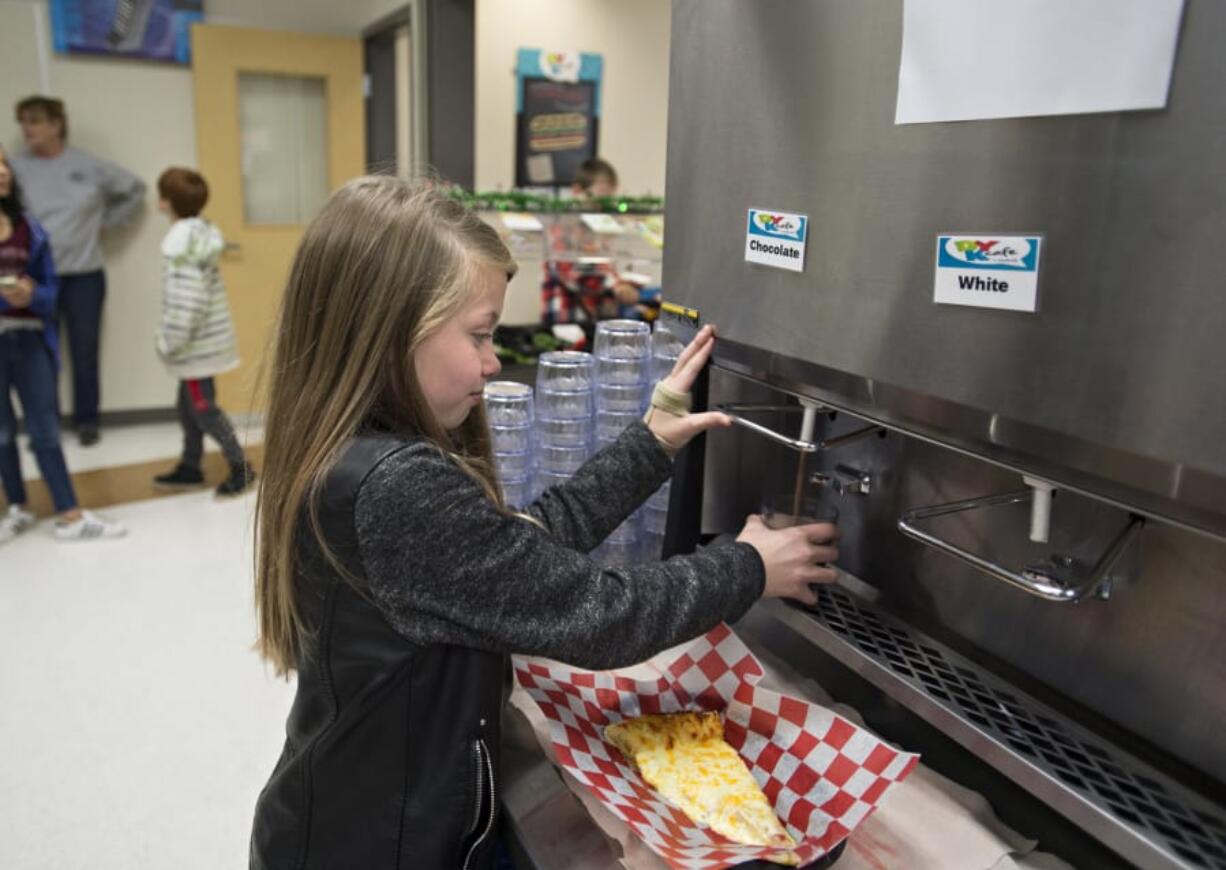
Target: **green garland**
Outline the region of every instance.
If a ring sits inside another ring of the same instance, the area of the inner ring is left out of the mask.
[[[548,213],[588,213],[597,212],[617,214],[661,214],[664,210],[664,199],[659,197],[608,197],[583,200],[569,199],[512,191],[471,192],[455,186],[451,191],[451,196],[469,208],[479,211]]]

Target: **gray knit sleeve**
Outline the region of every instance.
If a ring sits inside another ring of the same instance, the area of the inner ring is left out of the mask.
[[[565,483],[549,488],[525,512],[542,522],[559,543],[584,552],[591,551],[665,482],[672,469],[672,462],[645,424],[639,422],[628,427],[614,443],[592,457]]]
[[[420,644],[448,643],[495,651],[539,655],[593,669],[626,666],[743,615],[762,592],[765,571],[756,550],[747,544],[727,543],[663,562],[604,569],[556,535],[523,518],[500,514],[473,480],[433,446],[419,442],[391,455],[368,476],[358,495],[355,519],[361,556],[372,599],[398,633]],[[614,529],[625,506],[603,501],[583,481],[557,496],[560,506],[546,504],[537,515],[585,547],[600,529]],[[647,493],[659,483],[636,464],[634,447],[622,445],[603,458],[628,478],[644,477],[640,487]],[[613,471],[591,470],[598,477]]]

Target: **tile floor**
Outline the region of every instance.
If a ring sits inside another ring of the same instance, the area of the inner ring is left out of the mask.
[[[110,508],[105,512],[130,526],[126,539],[69,544],[52,540],[48,520],[0,549],[0,855],[0,867],[10,870],[220,870],[245,867],[253,803],[279,752],[293,685],[274,678],[250,648],[255,636],[251,582],[251,495],[223,502],[204,492]]]
[[[62,433],[62,445],[67,465],[71,472],[80,472],[115,466],[146,462],[153,459],[172,458],[178,455],[182,444],[182,435],[178,422],[170,422],[103,427],[101,442],[89,448],[79,446],[75,432],[67,430]],[[260,443],[263,435],[262,428],[258,423],[249,424],[241,419],[233,419],[242,445]],[[33,455],[26,447],[26,438],[21,437],[21,457],[23,476],[26,480],[37,479],[40,475]],[[205,438],[205,452],[219,450],[211,439]]]

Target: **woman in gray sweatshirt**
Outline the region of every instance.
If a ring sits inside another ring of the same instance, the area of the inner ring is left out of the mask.
[[[143,202],[145,182],[120,166],[68,145],[68,120],[62,101],[54,98],[35,96],[20,100],[15,110],[27,151],[12,156],[11,162],[25,192],[30,211],[47,229],[60,283],[59,314],[65,322],[73,373],[73,419],[84,447],[98,442],[100,396],[99,355],[101,312],[107,289],[100,240],[101,230],[123,224],[135,216]]]

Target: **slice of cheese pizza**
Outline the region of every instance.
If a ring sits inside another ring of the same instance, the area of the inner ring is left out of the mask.
[[[737,843],[788,849],[796,844],[780,823],[766,797],[737,753],[723,738],[723,726],[719,713],[707,711],[644,715],[609,725],[604,730],[604,737],[633,764],[648,783],[697,823],[708,827]]]

